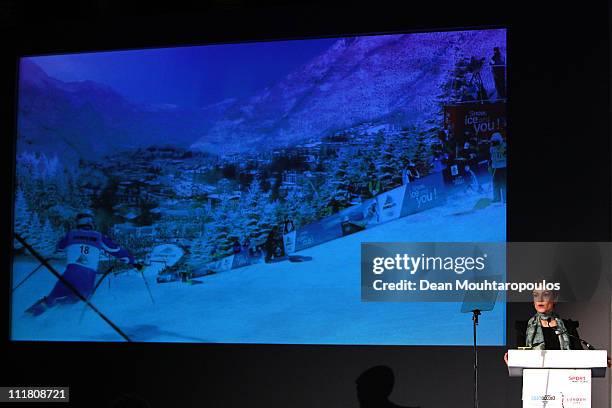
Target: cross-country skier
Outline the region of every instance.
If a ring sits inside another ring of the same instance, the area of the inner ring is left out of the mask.
[[[127,250],[122,248],[106,236],[94,230],[94,224],[92,215],[87,213],[79,213],[76,218],[77,228],[67,233],[57,244],[57,249],[66,251],[67,258],[67,266],[62,276],[67,281],[87,299],[93,291],[97,270],[102,250],[125,263],[132,265],[139,270],[144,266],[136,263],[134,258]],[[67,287],[62,281],[58,281],[50,293],[25,311],[34,316],[39,315],[49,308],[59,304],[68,304],[77,302],[79,299],[74,292]]]
[[[506,154],[506,146],[502,136],[499,132],[495,132],[491,138],[490,157],[490,170],[492,173],[493,195],[493,202],[500,202],[502,199],[505,204],[506,202],[506,176],[507,172],[506,167],[507,163]]]

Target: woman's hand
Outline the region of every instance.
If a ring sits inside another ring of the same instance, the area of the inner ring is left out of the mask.
[[[504,355],[504,361],[507,366],[508,364],[508,353],[507,351]]]

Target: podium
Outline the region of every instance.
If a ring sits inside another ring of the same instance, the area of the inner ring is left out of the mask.
[[[508,370],[511,377],[523,376],[523,386],[522,399],[524,408],[555,408],[560,407],[591,408],[591,379],[597,377],[605,377],[607,365],[607,350],[508,350]]]

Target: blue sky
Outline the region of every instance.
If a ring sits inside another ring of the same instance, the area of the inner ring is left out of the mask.
[[[232,97],[243,97],[277,81],[324,51],[338,39],[305,40],[268,42],[121,51],[44,56],[30,58],[50,76],[63,81],[91,80],[109,85],[132,102],[157,104],[166,103],[189,107],[203,106]]]

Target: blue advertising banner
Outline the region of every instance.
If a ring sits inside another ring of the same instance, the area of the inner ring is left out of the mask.
[[[295,252],[296,244],[296,232],[295,230],[288,233],[283,236],[283,241],[285,252],[287,255],[292,253]]]
[[[232,266],[231,264],[231,269],[235,269],[240,267],[247,266],[251,264],[251,261],[246,250],[233,255]]]
[[[401,216],[402,204],[405,197],[406,185],[405,185],[378,195],[375,199],[377,203],[379,212],[378,223],[382,223],[396,219]]]
[[[230,255],[230,256],[211,262],[206,265],[207,269],[210,270],[217,272],[221,272],[226,271],[232,269],[235,255]]]
[[[360,204],[345,209],[335,214],[308,225],[296,231],[294,251],[298,251],[368,228],[402,217],[422,211],[442,204],[446,201],[441,174],[436,174],[381,194]]]
[[[417,180],[407,185],[400,215],[402,217],[444,204],[447,196],[443,193],[444,189],[442,177],[438,174],[437,174]]]
[[[338,215],[342,213],[342,211],[329,217],[324,218],[318,221],[308,225],[296,231],[295,246],[295,250],[297,251],[323,243],[342,236],[341,217]]]

